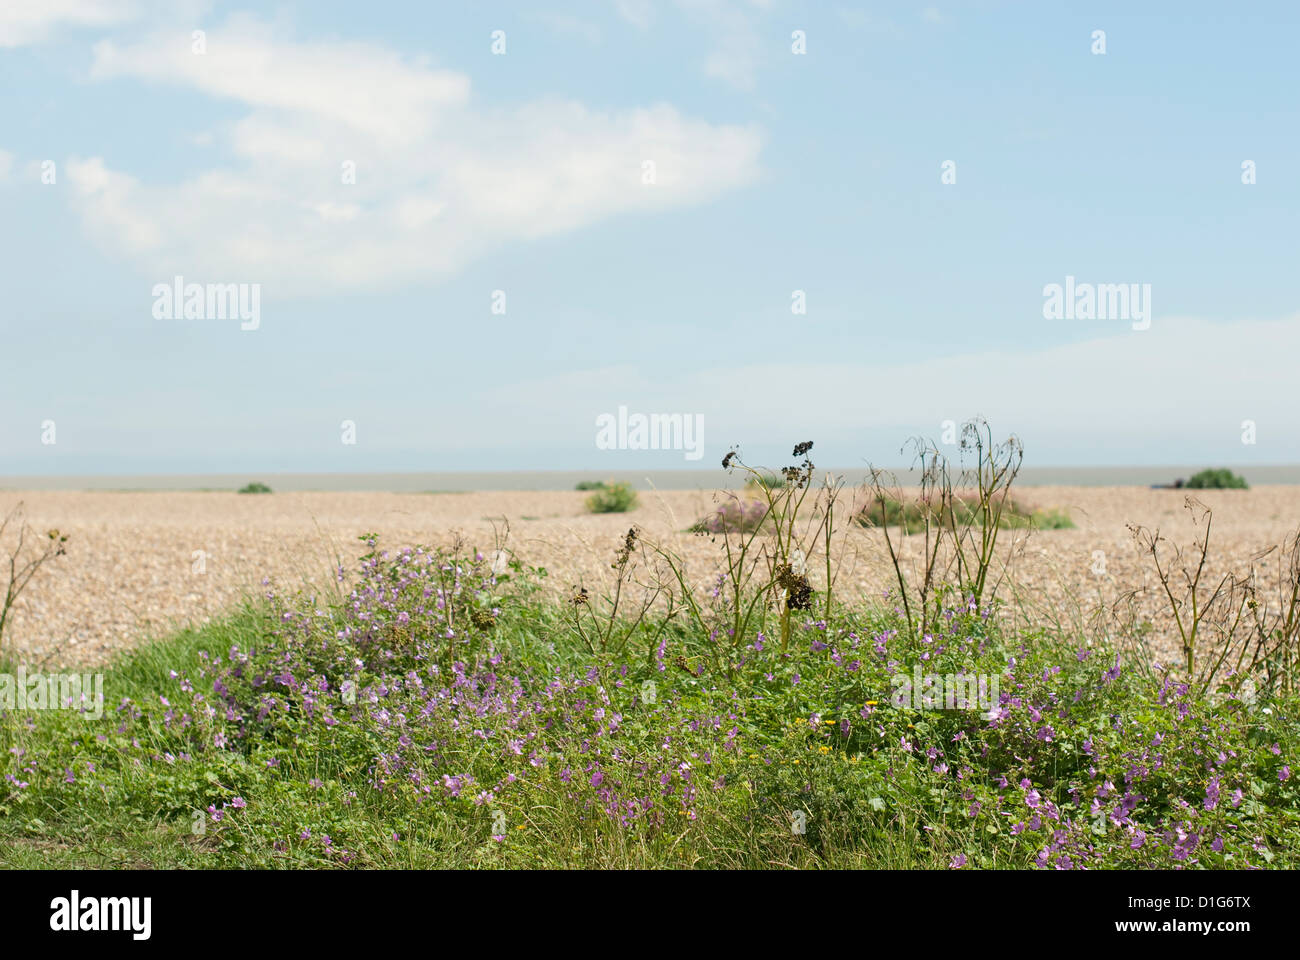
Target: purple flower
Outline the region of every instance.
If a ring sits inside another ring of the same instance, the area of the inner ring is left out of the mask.
[[[1115,666],[1104,673],[1104,681],[1109,682],[1116,680],[1120,674],[1120,656],[1117,654]]]

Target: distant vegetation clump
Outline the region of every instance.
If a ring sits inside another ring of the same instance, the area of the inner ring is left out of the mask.
[[[769,509],[766,503],[756,500],[730,500],[718,507],[714,513],[699,520],[689,527],[689,532],[714,534],[723,533],[750,533],[756,531],[767,517]]]
[[[1247,482],[1227,468],[1201,470],[1187,481],[1186,487],[1193,489],[1249,489]]]
[[[268,494],[273,491],[269,486],[260,482],[251,482],[236,491],[241,494]]]
[[[591,481],[585,480],[578,482],[575,486],[575,490],[580,491],[593,491],[605,489],[606,485],[603,481]]]
[[[637,502],[637,494],[629,484],[621,482],[602,484],[586,501],[587,510],[593,513],[621,513],[633,509]]]
[[[953,521],[957,527],[984,524],[985,514],[978,497],[953,497],[950,517],[944,514],[945,506],[913,499],[905,500],[878,497],[858,514],[858,522],[865,527],[884,525],[901,527],[905,534],[919,532],[925,529],[927,518],[931,527],[941,525],[948,527]],[[1004,502],[990,504],[989,517],[996,514],[999,527],[1013,529],[1073,529],[1075,525],[1066,513],[1057,509],[1028,511],[1014,499],[1008,498]]]
[[[765,473],[756,473],[748,478],[745,485],[747,489],[760,489],[777,490],[783,488],[786,483],[785,477],[779,474]]]

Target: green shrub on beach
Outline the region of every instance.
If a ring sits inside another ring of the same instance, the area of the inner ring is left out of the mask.
[[[1198,472],[1187,482],[1186,487],[1192,489],[1249,489],[1247,482],[1227,468],[1212,468]]]
[[[954,520],[958,526],[983,522],[977,499],[971,497],[954,499],[954,514],[952,518],[941,517],[939,505],[912,499],[878,498],[858,515],[858,522],[864,526],[880,526],[882,522],[891,527],[902,527],[904,533],[915,533],[925,529],[927,518],[931,527]],[[1073,529],[1075,525],[1066,512],[1057,509],[1029,511],[1014,499],[1007,498],[1002,507],[999,526],[1009,529],[1040,529],[1044,530]]]
[[[771,473],[757,473],[747,479],[745,485],[747,489],[758,489],[777,490],[783,488],[786,482],[782,475]]]
[[[688,528],[688,532],[712,534],[727,533],[751,533],[759,529],[767,517],[769,510],[767,503],[756,500],[728,500],[717,508],[714,513],[698,520]]]
[[[267,485],[257,481],[249,483],[237,491],[239,494],[254,494],[271,493],[272,489]]]
[[[600,486],[587,500],[586,504],[588,511],[594,513],[622,513],[634,508],[637,501],[637,494],[629,484],[622,482],[616,482]]]
[[[605,488],[606,484],[602,481],[591,481],[585,480],[578,482],[575,486],[575,490],[583,492],[601,490]]]
[[[1036,510],[1030,515],[1031,525],[1034,529],[1046,530],[1073,529],[1077,527],[1065,511],[1054,508],[1047,510]]]

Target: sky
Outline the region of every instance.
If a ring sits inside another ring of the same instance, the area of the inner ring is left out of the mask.
[[[749,461],[783,465],[796,441],[813,440],[819,465],[905,464],[908,437],[952,438],[944,424],[979,416],[1024,442],[1027,465],[1276,464],[1300,462],[1300,299],[1295,284],[1300,206],[1300,94],[1294,63],[1300,4],[796,1],[792,0],[589,0],[241,3],[137,0],[4,0],[0,5],[0,475],[679,468],[713,470],[735,444]],[[1048,288],[1131,283],[1146,316],[1048,315]],[[597,423],[625,415],[677,415],[698,428],[691,445],[637,450],[635,433],[602,442]],[[209,284],[257,294],[256,321],[207,308]],[[163,301],[178,276],[200,290],[198,316]]]

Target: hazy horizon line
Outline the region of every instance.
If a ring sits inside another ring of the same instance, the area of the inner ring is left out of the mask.
[[[640,489],[655,487],[665,489],[726,488],[743,486],[748,476],[742,469],[724,472],[718,464],[666,469],[623,468],[614,470],[572,469],[442,471],[295,471],[175,473],[0,474],[0,490],[175,491],[228,491],[258,480],[282,491],[368,492],[460,492],[572,490],[579,481],[627,482]],[[1206,466],[1166,465],[1051,466],[1022,467],[1015,483],[1022,486],[1154,486],[1188,478]],[[1300,464],[1231,465],[1251,485],[1300,485]],[[857,485],[871,474],[867,467],[816,468],[818,477],[828,473]],[[878,468],[904,482],[915,482],[920,472],[912,467]]]

